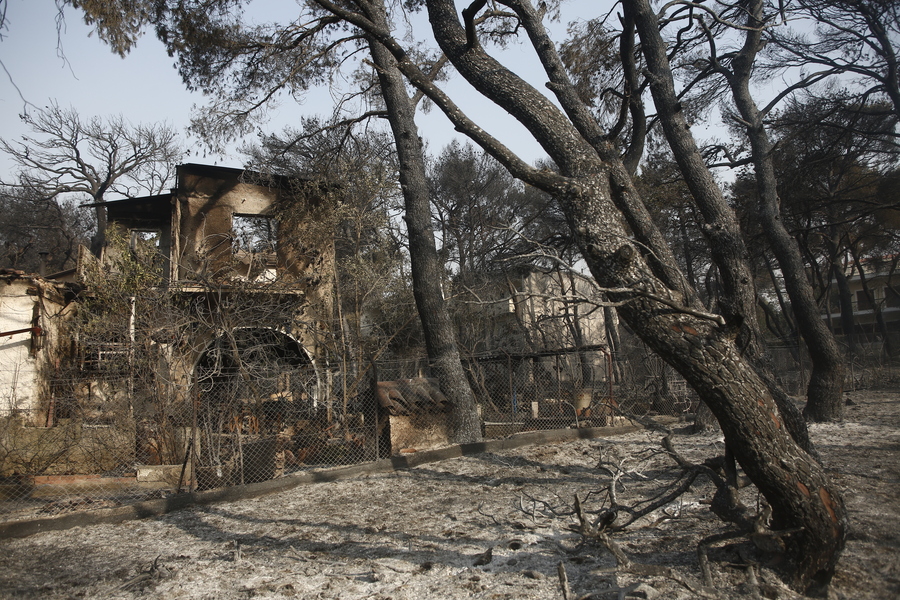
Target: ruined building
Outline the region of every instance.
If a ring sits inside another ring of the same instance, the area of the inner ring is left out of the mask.
[[[14,272],[2,273],[3,330],[12,334],[0,341],[0,375],[5,383],[0,411],[0,478],[20,473],[141,473],[141,467],[181,463],[180,479],[207,486],[266,479],[302,454],[304,434],[313,448],[330,431],[342,430],[352,440],[347,394],[331,377],[325,356],[331,339],[334,244],[316,223],[324,209],[320,191],[304,182],[215,166],[184,164],[177,168],[177,185],[170,193],[105,203],[109,225],[106,248],[99,259],[83,251],[76,270],[43,278]],[[22,435],[32,436],[27,451],[6,452]],[[345,399],[342,406],[332,405],[336,395]]]

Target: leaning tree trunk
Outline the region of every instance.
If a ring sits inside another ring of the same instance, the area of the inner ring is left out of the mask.
[[[789,562],[786,566],[796,586],[803,589],[828,584],[846,538],[847,517],[841,496],[833,487],[821,464],[795,441],[768,385],[735,343],[735,331],[712,315],[702,316],[702,306],[672,308],[681,304],[681,298],[660,286],[654,286],[637,248],[622,241],[624,234],[608,216],[610,190],[600,176],[598,183],[566,199],[567,212],[582,225],[579,240],[592,273],[601,285],[617,289],[629,288],[634,291],[610,295],[612,300],[625,303],[618,309],[621,317],[644,342],[683,376],[715,415],[722,429],[729,447],[744,470],[772,506],[775,517],[774,530],[797,529],[796,533],[787,537]]]
[[[802,587],[829,579],[846,538],[846,513],[842,500],[819,463],[792,439],[770,391],[734,342],[738,330],[719,316],[704,314],[692,291],[673,288],[657,275],[662,271],[673,273],[678,269],[671,263],[652,269],[649,264],[661,258],[642,255],[647,246],[633,242],[618,208],[637,199],[616,198],[634,190],[615,179],[625,166],[603,161],[552,102],[486,54],[471,31],[468,37],[456,14],[453,0],[426,0],[431,24],[439,45],[457,69],[480,93],[505,109],[526,126],[561,170],[552,191],[558,198],[586,262],[599,284],[608,289],[611,299],[625,303],[618,309],[625,322],[655,351],[682,374],[714,412],[739,463],[771,504],[777,529],[797,529],[786,537],[795,585]],[[503,163],[519,169],[521,161],[450,110],[444,111]],[[533,182],[548,181],[548,173],[534,174]],[[504,3],[515,10],[525,2],[510,0]],[[472,13],[466,15],[471,26]]]
[[[423,150],[414,119],[414,107],[407,93],[402,75],[398,71],[394,57],[378,42],[370,40],[370,51],[378,71],[380,83],[396,145],[400,167],[400,180],[405,202],[405,218],[408,232],[414,295],[424,334],[430,365],[452,406],[451,440],[458,443],[478,441],[483,437],[475,400],[462,365],[455,338],[455,330],[444,301],[441,287],[443,269],[437,253],[431,222],[430,196],[427,184]],[[382,25],[386,21],[380,13],[373,18]]]
[[[748,20],[743,47],[731,61],[731,72],[723,71],[730,86],[737,109],[745,123],[753,161],[760,201],[760,217],[774,253],[781,269],[798,327],[807,345],[812,363],[805,413],[812,421],[840,421],[843,417],[843,397],[844,360],[833,334],[822,317],[797,244],[785,226],[781,214],[771,144],[766,133],[763,117],[750,92],[751,73],[758,49],[762,47],[761,38],[765,24],[762,18],[763,0],[752,0],[745,8]]]
[[[786,426],[800,446],[809,452],[814,453],[805,422],[790,397],[775,381],[772,365],[757,316],[757,295],[747,249],[736,217],[709,169],[693,136],[676,92],[674,79],[665,44],[660,33],[656,16],[647,0],[631,0],[623,3],[624,13],[632,19],[640,36],[642,50],[650,77],[650,90],[666,137],[680,170],[703,219],[702,230],[709,244],[712,259],[718,269],[722,290],[719,309],[728,324],[736,330],[736,342],[764,380],[784,416]]]

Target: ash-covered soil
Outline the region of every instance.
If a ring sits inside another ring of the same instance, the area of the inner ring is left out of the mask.
[[[407,471],[311,485],[252,500],[184,510],[157,518],[112,525],[99,525],[0,541],[0,597],[55,599],[83,598],[236,599],[254,598],[363,599],[564,599],[560,570],[567,576],[568,598],[798,598],[766,568],[755,565],[751,545],[742,537],[712,544],[708,549],[713,586],[703,585],[697,551],[698,541],[729,529],[708,511],[713,487],[702,475],[680,499],[665,504],[611,537],[633,565],[623,569],[605,547],[574,532],[573,498],[577,494],[590,514],[596,515],[609,506],[609,479],[617,475],[616,497],[621,505],[643,507],[677,481],[679,469],[660,449],[661,433],[643,432],[602,439],[536,446],[433,463]],[[900,597],[900,392],[853,392],[844,423],[810,427],[828,470],[843,493],[852,518],[852,531],[828,597],[838,599],[891,599]],[[676,449],[696,463],[722,452],[719,434],[677,435]],[[744,489],[744,503],[755,507],[758,497],[752,487]],[[617,524],[629,516],[620,510]]]

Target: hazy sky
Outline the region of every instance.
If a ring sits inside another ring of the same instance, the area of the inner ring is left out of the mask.
[[[74,107],[84,117],[122,115],[133,123],[169,122],[181,131],[188,125],[193,105],[206,102],[202,94],[188,94],[161,43],[151,34],[144,35],[130,55],[123,59],[112,53],[84,24],[79,12],[68,8],[59,35],[57,29],[57,9],[53,0],[8,0],[8,26],[0,43],[0,59],[8,73],[0,73],[0,136],[8,140],[29,132],[17,115],[55,101],[62,107]],[[506,113],[483,99],[458,78],[449,85],[459,103],[487,129],[517,150],[530,162],[543,156],[541,149]],[[266,130],[275,133],[305,114],[326,114],[330,112],[330,95],[322,90],[299,106],[291,100],[271,113]],[[436,109],[418,119],[421,135],[429,142],[429,151],[435,154],[457,134]],[[246,13],[248,20],[265,21],[267,16],[297,10],[292,0],[258,0]],[[240,166],[243,158],[232,149],[225,156],[203,155],[199,144],[184,136],[185,145],[194,149],[188,161]],[[520,67],[532,58],[525,50],[514,48],[506,53],[504,60]],[[4,179],[11,175],[9,161],[0,155],[0,172]],[[539,76],[539,68],[535,62],[533,67],[524,67],[524,72]]]
[[[84,117],[122,114],[134,123],[165,121],[181,127],[188,122],[192,104],[203,99],[187,93],[161,44],[147,35],[128,58],[123,60],[113,53],[95,37],[88,37],[90,30],[73,10],[67,10],[67,17],[58,36],[56,19],[57,11],[53,0],[8,0],[8,27],[0,44],[0,56],[7,73],[0,73],[0,136],[9,139],[29,132],[18,116],[25,110],[31,111],[55,101],[62,107],[74,107]],[[8,174],[9,162],[3,161],[3,172]]]

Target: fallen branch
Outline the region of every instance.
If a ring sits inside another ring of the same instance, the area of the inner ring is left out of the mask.
[[[646,577],[662,577],[667,578],[680,584],[693,593],[705,597],[716,598],[720,596],[714,588],[702,584],[689,577],[681,575],[671,568],[633,562],[607,532],[610,522],[602,518],[592,523],[586,514],[580,500],[576,494],[575,499],[575,510],[579,520],[579,525],[576,530],[588,539],[594,540],[600,543],[615,557],[618,569],[623,570],[631,574]]]
[[[697,465],[683,458],[675,449],[672,440],[673,433],[670,433],[662,439],[663,446],[672,459],[684,469],[689,469],[697,473],[703,473],[707,475],[717,489],[710,507],[714,514],[725,522],[735,524],[746,532],[752,531],[754,520],[750,514],[750,510],[741,503],[738,496],[738,480],[736,472],[728,473],[728,460],[725,461],[726,467],[726,478],[724,479],[707,465]]]
[[[159,572],[158,563],[161,555],[156,557],[151,565],[147,569],[123,584],[118,589],[122,591],[131,591],[137,589],[142,589],[148,583],[156,578]]]
[[[559,562],[557,568],[557,572],[562,594],[563,600],[572,600],[572,597],[564,562]]]

